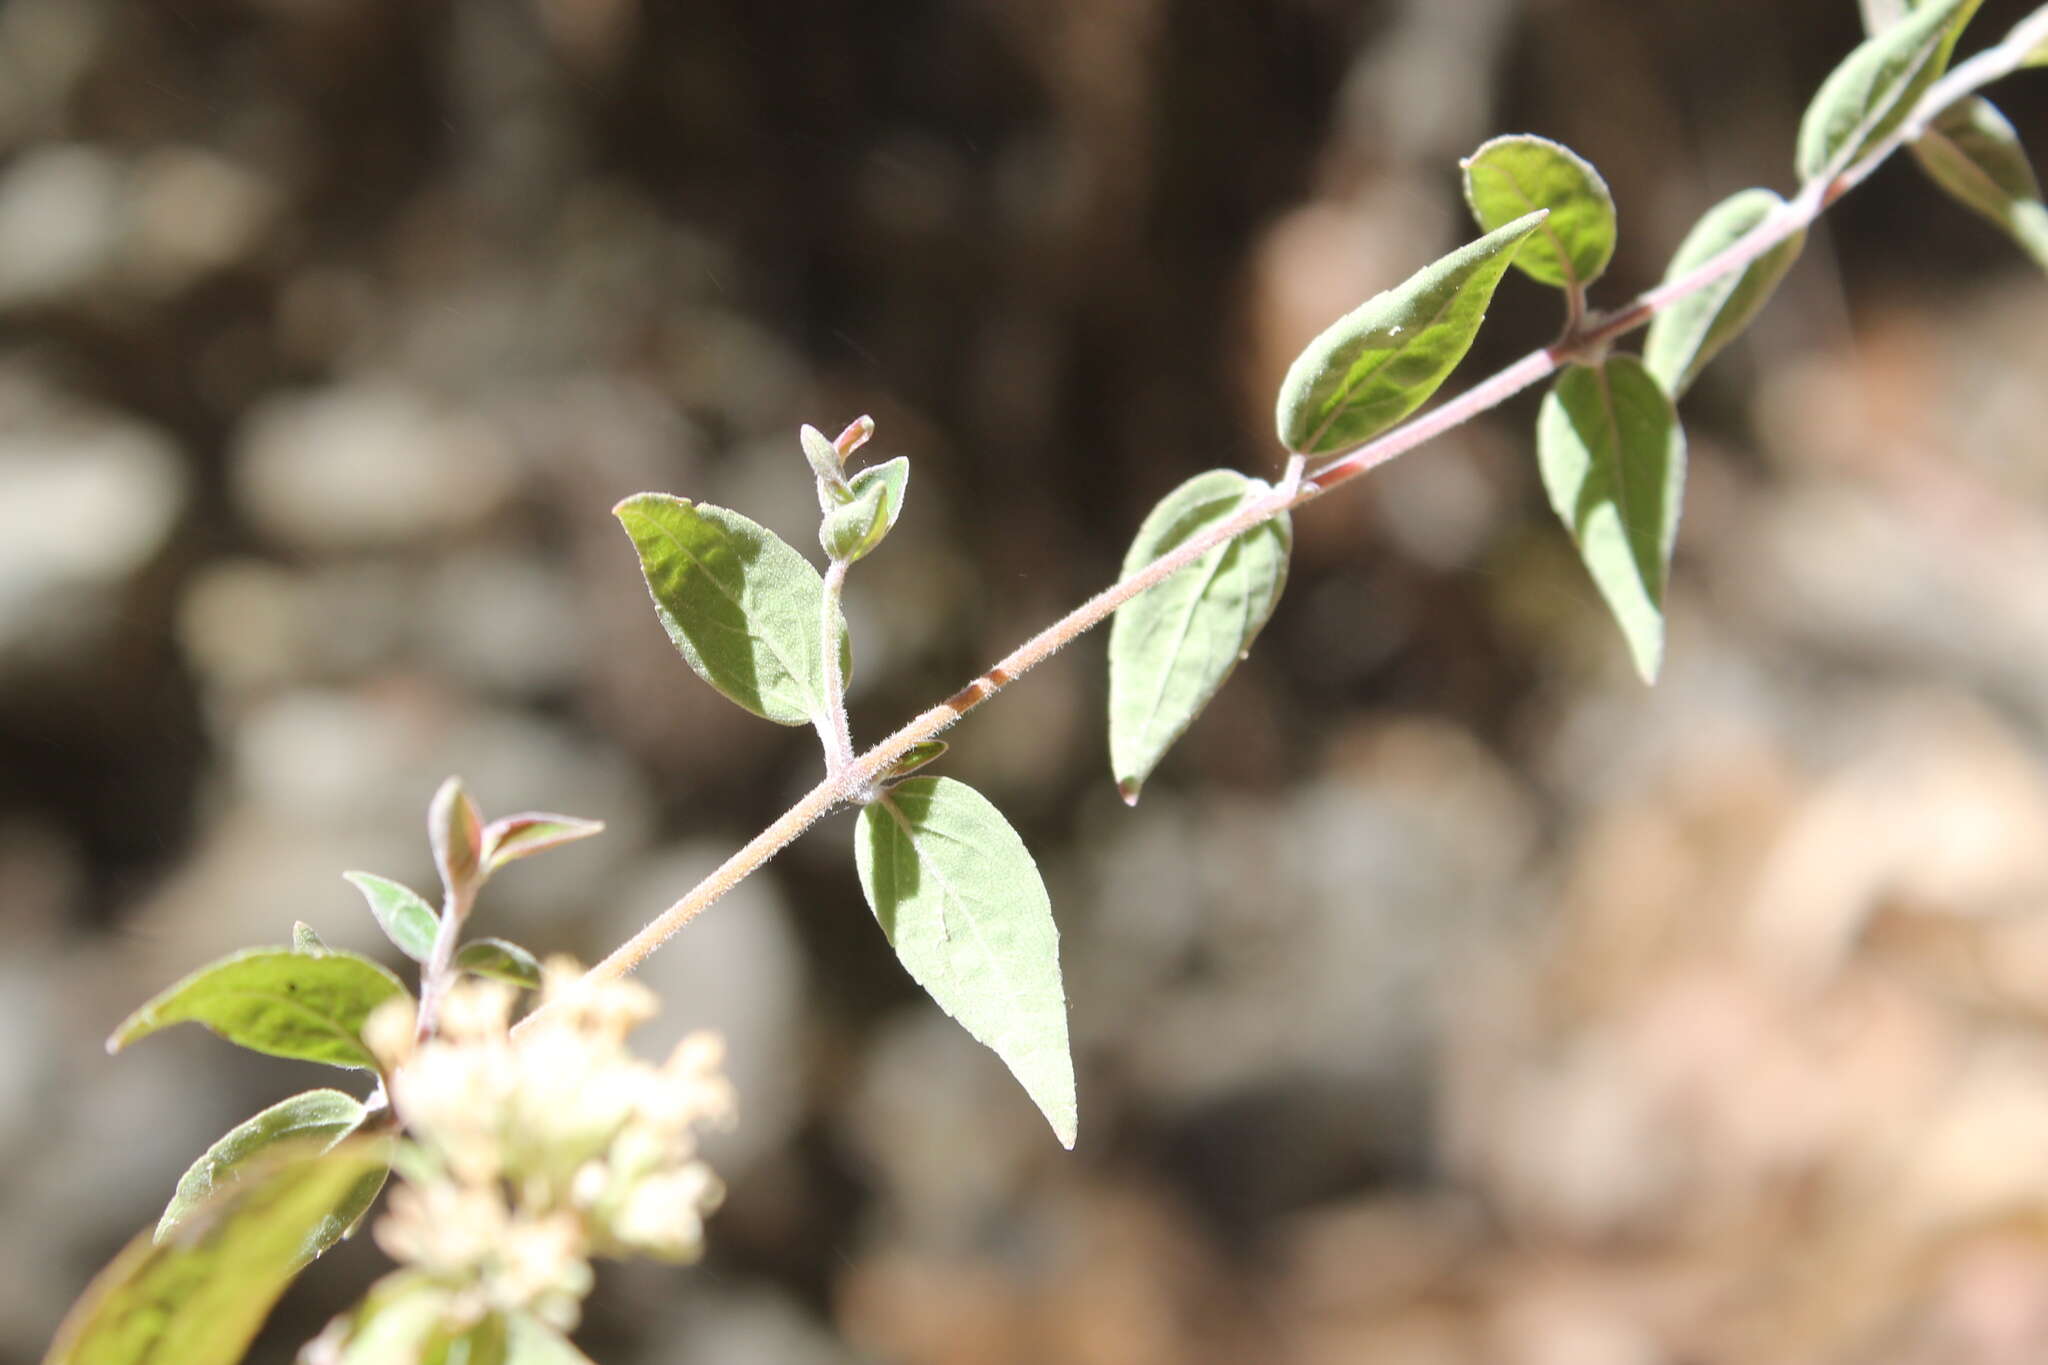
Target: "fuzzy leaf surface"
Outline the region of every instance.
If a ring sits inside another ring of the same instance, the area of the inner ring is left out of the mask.
[[[378,1176],[388,1163],[388,1142],[354,1139],[332,1149],[316,1138],[304,1146],[273,1148],[271,1160],[249,1170],[233,1189],[207,1204],[160,1245],[148,1231],[139,1235],[94,1280],[68,1314],[44,1360],[44,1365],[232,1365],[240,1360],[274,1304],[309,1258],[309,1250],[342,1202],[367,1179]]]
[[[665,630],[691,667],[706,681],[745,709],[781,725],[799,726],[825,713],[818,625],[824,601],[820,573],[792,547],[764,527],[733,511],[665,494],[645,493],[626,498],[613,509],[636,546],[645,578]],[[840,627],[842,677],[850,674],[851,658],[842,620]]]
[[[227,1040],[257,1052],[351,1068],[375,1069],[377,1062],[361,1038],[361,1028],[370,1013],[386,1000],[407,994],[402,983],[384,967],[355,953],[333,950],[317,957],[286,949],[253,949],[220,960],[179,981],[133,1013],[108,1040],[112,1052],[175,1023],[197,1022]]]
[[[530,989],[538,988],[541,983],[541,967],[534,955],[519,945],[498,938],[484,937],[465,942],[454,956],[454,964],[457,969]]]
[[[1646,365],[1674,399],[1684,394],[1711,359],[1751,323],[1802,251],[1806,235],[1803,227],[1735,274],[1728,275],[1674,303],[1651,320],[1642,351]],[[1667,281],[1682,277],[1746,235],[1785,202],[1769,189],[1753,188],[1737,192],[1705,212],[1680,245],[1664,275]]]
[[[353,871],[342,875],[364,895],[377,923],[394,945],[416,962],[426,962],[431,955],[439,924],[439,917],[429,903],[409,888],[394,881],[367,872]]]
[[[1602,366],[1567,366],[1540,406],[1537,428],[1538,460],[1546,491],[1626,639],[1638,671],[1647,683],[1655,680],[1663,654],[1663,597],[1679,519],[1685,472],[1685,442],[1671,401],[1650,371],[1631,356],[1612,354]]]
[[[1071,1149],[1076,1137],[1077,1109],[1056,926],[1037,866],[1015,830],[986,798],[966,784],[944,777],[915,777],[898,784],[859,813],[855,855],[862,888],[882,930],[910,975],[939,1006],[1000,1057],[1047,1119],[1061,1143]]]
[[[858,472],[849,483],[849,502],[828,512],[821,523],[820,538],[822,547],[830,558],[852,562],[864,557],[880,544],[899,519],[907,489],[909,466],[907,457],[899,457]]]
[[[1291,521],[1285,512],[1232,539],[1122,607],[1113,618],[1109,643],[1109,742],[1112,771],[1126,802],[1135,802],[1145,779],[1223,685],[1275,609],[1285,583],[1291,548]],[[1221,468],[1195,476],[1168,494],[1145,519],[1123,563],[1126,577],[1270,490],[1264,482]]]
[[[1927,0],[1898,21],[1870,36],[1833,70],[1806,109],[1799,131],[1795,163],[1801,180],[1811,180],[1834,165],[1852,162],[1898,126],[1922,92],[1941,76],[1962,30],[1981,0]]]
[[[603,832],[604,822],[553,813],[526,812],[493,820],[484,830],[484,865],[486,872],[493,872],[507,863]]]
[[[1541,211],[1518,219],[1437,260],[1394,288],[1375,296],[1317,336],[1293,363],[1279,390],[1275,423],[1282,444],[1291,451],[1312,456],[1342,452],[1388,429],[1428,399],[1468,351],[1497,285],[1517,250],[1544,221]]]
[[[1613,255],[1617,237],[1617,217],[1611,191],[1593,165],[1558,142],[1532,135],[1511,135],[1490,139],[1461,163],[1466,199],[1482,231],[1494,231],[1539,209],[1549,209],[1549,216],[1514,258],[1514,266],[1540,282],[1557,288],[1584,288],[1604,273]]]
[[[360,1100],[334,1089],[315,1089],[287,1098],[238,1125],[213,1144],[180,1178],[173,1196],[160,1219],[153,1236],[159,1244],[208,1200],[235,1181],[251,1161],[269,1154],[280,1144],[316,1139],[331,1147],[360,1125],[366,1111]],[[346,1227],[335,1228],[335,1237]]]
[[[2044,206],[2039,182],[2013,126],[1991,102],[1973,95],[1947,108],[1911,146],[1916,159],[1928,176],[1957,202],[2002,228],[2041,267],[2048,270],[2048,206]]]

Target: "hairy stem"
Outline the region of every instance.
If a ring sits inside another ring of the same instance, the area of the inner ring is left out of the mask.
[[[452,983],[454,975],[453,961],[463,927],[473,905],[476,885],[470,884],[446,889],[436,935],[428,960],[422,967],[420,1000],[416,1036],[422,1042],[432,1037],[437,1026],[440,1005]]]
[[[712,873],[589,971],[586,981],[617,979],[837,805],[857,798],[914,746],[933,738],[990,697],[1138,596],[1227,541],[1480,415],[1581,357],[1593,355],[1675,303],[1743,268],[1810,223],[1956,100],[2021,66],[2028,52],[2048,37],[2048,7],[2017,24],[2004,41],[1958,65],[1925,91],[1899,127],[1851,163],[1846,161],[1862,136],[1847,140],[1844,164],[1816,177],[1751,231],[1682,277],[1666,281],[1613,312],[1583,318],[1559,341],[1525,356],[1460,394],[1301,476],[1301,457],[1293,456],[1281,485],[1150,564],[1098,593],[1017,647],[947,700],[921,713],[864,754],[846,761]],[[837,698],[837,653],[826,648],[828,692]],[[837,735],[845,735],[843,699],[836,707]],[[827,575],[828,615],[836,598],[835,584]]]
[[[824,575],[820,626],[820,640],[826,712],[816,723],[824,746],[828,781],[845,770],[852,761],[853,751],[844,694],[845,684],[840,665],[839,630],[842,597],[850,561],[834,558]]]

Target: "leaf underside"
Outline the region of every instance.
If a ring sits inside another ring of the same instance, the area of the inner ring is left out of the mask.
[[[1748,326],[1800,254],[1807,236],[1803,228],[1764,253],[1739,272],[1724,277],[1674,303],[1651,320],[1642,351],[1645,364],[1673,398],[1683,395],[1712,358]],[[1753,188],[1737,192],[1705,212],[1676,251],[1664,277],[1667,281],[1683,276],[1748,234],[1785,202],[1769,189]]]
[[[856,861],[864,895],[903,966],[937,1004],[1002,1059],[1069,1149],[1076,1138],[1077,1108],[1056,927],[1042,879],[1026,847],[999,811],[973,788],[950,778],[918,777],[901,782],[861,811],[856,830]]]
[[[1927,0],[1899,21],[1866,39],[1835,68],[1819,89],[1803,115],[1797,143],[1796,168],[1802,182],[1851,163],[1893,131],[1908,114],[1914,101],[1942,74],[1962,30],[1981,0]]]
[[[1661,663],[1664,636],[1663,601],[1670,556],[1675,543],[1684,483],[1685,443],[1671,403],[1653,375],[1634,357],[1613,354],[1601,366],[1569,365],[1543,400],[1537,426],[1539,467],[1552,505],[1570,532],[1591,575],[1622,630],[1643,680],[1654,681]]]
[[[1145,779],[1223,685],[1275,609],[1285,582],[1291,545],[1291,519],[1284,513],[1243,533],[1123,606],[1113,618],[1109,644],[1109,742],[1112,772],[1126,801],[1134,803]],[[1228,469],[1200,473],[1167,495],[1145,519],[1123,563],[1126,577],[1268,491],[1268,484]]]
[[[234,1182],[249,1163],[265,1156],[279,1145],[316,1139],[329,1147],[345,1137],[361,1123],[365,1113],[364,1105],[352,1096],[333,1089],[316,1089],[289,1097],[251,1117],[216,1141],[183,1175],[154,1232],[155,1241],[161,1242],[207,1201]]]
[[[1957,202],[2003,229],[2039,266],[2048,270],[2048,207],[2044,207],[2038,179],[2012,125],[1990,101],[1974,95],[1947,108],[1911,146],[1917,161],[1930,178]]]

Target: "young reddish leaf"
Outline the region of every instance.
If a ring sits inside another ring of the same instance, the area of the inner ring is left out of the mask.
[[[496,819],[485,828],[483,840],[483,860],[487,874],[510,862],[597,834],[605,828],[602,821],[550,813],[528,812]]]
[[[362,1024],[383,1001],[408,994],[398,978],[374,961],[342,950],[314,957],[287,949],[256,949],[234,955],[206,966],[165,990],[126,1019],[107,1042],[110,1053],[175,1023],[196,1022],[231,1042],[258,1052],[349,1068],[376,1069],[377,1061],[361,1038]]]
[[[353,871],[343,874],[364,896],[377,922],[390,940],[414,961],[424,963],[430,958],[439,926],[439,917],[431,906],[415,892],[399,883],[365,872]]]
[[[430,806],[429,832],[435,860],[444,886],[451,891],[473,885],[481,866],[482,842],[482,823],[480,813],[457,777],[449,777],[439,788]]]

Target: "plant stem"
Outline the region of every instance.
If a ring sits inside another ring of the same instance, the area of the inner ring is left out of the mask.
[[[1119,607],[1250,528],[1317,497],[1478,416],[1583,356],[1594,355],[1676,302],[1743,268],[1812,222],[1950,104],[2022,65],[2028,52],[2048,37],[2048,6],[2018,23],[2003,42],[1956,66],[1926,90],[1897,128],[1855,160],[1817,176],[1746,235],[1683,276],[1666,281],[1613,312],[1584,318],[1556,343],[1529,353],[1466,391],[1300,477],[1300,457],[1294,455],[1280,485],[1150,564],[1098,593],[1016,648],[945,701],[921,713],[856,759],[847,735],[834,639],[825,648],[827,693],[835,699],[826,778],[692,889],[589,971],[587,982],[615,979],[629,972],[666,940],[837,805],[855,799],[915,745],[930,740],[1013,681],[1107,618]],[[827,637],[846,566],[835,563],[827,577]],[[1845,158],[1863,138],[1859,133],[1845,143]],[[831,754],[848,755],[834,767]]]
[[[435,939],[428,960],[422,969],[420,1001],[416,1036],[422,1042],[432,1037],[437,1026],[439,1009],[454,977],[453,960],[463,927],[472,907],[477,887],[472,883],[446,888]]]
[[[850,561],[834,558],[824,574],[820,629],[820,644],[826,712],[816,723],[824,746],[828,780],[838,775],[852,762],[853,750],[844,694],[845,684],[840,665],[840,622],[843,592]]]

